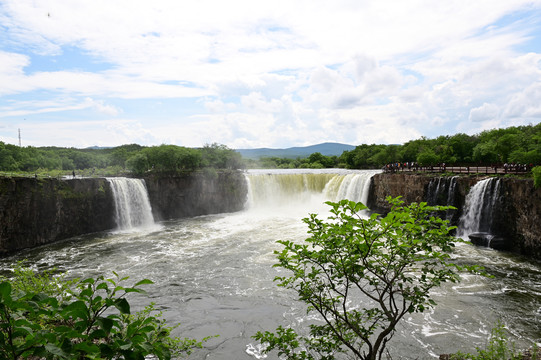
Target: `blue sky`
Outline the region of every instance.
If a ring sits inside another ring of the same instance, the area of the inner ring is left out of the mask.
[[[425,136],[430,138],[458,133],[475,134],[487,129],[540,123],[541,115],[541,1],[447,0],[375,0],[297,1],[139,0],[0,0],[0,141],[17,144],[20,128],[23,146],[60,146],[71,147],[172,144],[195,147],[216,142],[234,148],[279,148],[310,145],[324,142],[396,144]]]

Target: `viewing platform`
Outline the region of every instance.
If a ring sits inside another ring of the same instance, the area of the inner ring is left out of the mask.
[[[387,173],[401,172],[428,173],[445,173],[468,174],[485,174],[489,175],[491,174],[495,175],[516,174],[527,174],[532,172],[533,165],[514,164],[508,165],[500,165],[482,166],[478,165],[462,166],[448,166],[444,165],[430,166],[421,166],[404,163],[405,164],[389,164],[383,167],[382,170]]]

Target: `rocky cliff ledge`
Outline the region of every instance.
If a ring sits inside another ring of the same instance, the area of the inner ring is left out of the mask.
[[[62,180],[53,178],[45,179],[0,177],[0,255],[84,234],[114,229],[117,225],[114,218],[115,214],[114,201],[110,183],[105,178],[73,179]],[[246,180],[243,174],[237,171],[229,171],[219,172],[210,171],[176,176],[152,176],[145,179],[153,212],[156,220],[162,220],[242,210],[246,200],[247,190]]]
[[[502,248],[541,260],[541,188],[535,190],[532,179],[526,179],[501,177],[500,189],[493,220],[493,235],[503,238],[504,242]],[[402,173],[394,174],[381,173],[374,176],[367,205],[376,212],[384,213],[390,210],[385,200],[387,196],[401,196],[406,203],[428,201],[429,185],[435,176]],[[485,177],[467,176],[461,176],[456,179],[454,206],[458,208],[451,222],[456,225],[463,211],[466,197],[472,186]]]
[[[247,183],[242,171],[225,171],[211,172],[199,172],[185,175],[165,176],[153,176],[145,177],[146,184],[155,220],[165,220],[211,214],[239,211],[243,209],[247,195]]]
[[[511,250],[537,259],[541,259],[541,188],[535,189],[533,184],[533,180],[514,179],[510,178],[508,179],[504,178],[502,184],[501,191],[502,211],[496,221],[502,224],[498,228],[500,234],[506,239],[510,240],[509,246]]]
[[[114,228],[114,206],[110,188],[106,179],[73,179],[67,180],[51,179],[11,178],[0,178],[0,255],[25,248],[33,247],[82,234],[95,232]]]

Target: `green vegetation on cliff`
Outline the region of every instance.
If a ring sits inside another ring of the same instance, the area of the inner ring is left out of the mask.
[[[532,171],[534,179],[534,185],[536,188],[540,188],[541,186],[541,166],[537,166],[532,169]]]

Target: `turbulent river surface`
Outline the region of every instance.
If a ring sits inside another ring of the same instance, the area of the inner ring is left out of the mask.
[[[240,212],[158,222],[152,226],[87,235],[20,253],[0,260],[0,270],[9,270],[17,260],[28,259],[27,263],[39,270],[56,268],[67,272],[70,277],[113,276],[113,270],[133,281],[149,278],[156,284],[147,286],[148,297],[132,297],[132,307],[139,308],[152,301],[171,325],[181,323],[173,335],[200,338],[211,335],[220,335],[206,343],[205,348],[194,352],[189,359],[257,359],[266,357],[260,351],[260,345],[251,337],[258,331],[273,330],[280,325],[302,328],[307,319],[303,306],[295,300],[294,294],[276,286],[273,280],[280,270],[272,267],[276,260],[273,252],[282,248],[276,241],[282,239],[301,241],[306,237],[306,225],[300,220],[310,213],[319,213],[323,219],[329,207],[323,201],[345,198],[365,202],[371,171],[312,171],[308,172],[270,171],[249,171],[247,175],[249,190],[246,209]],[[465,274],[460,284],[447,284],[433,293],[438,306],[423,313],[409,316],[398,327],[398,331],[388,347],[393,359],[430,359],[444,353],[474,350],[476,346],[484,346],[491,329],[501,320],[508,328],[517,346],[527,346],[541,337],[541,265],[518,256],[460,243],[453,254],[458,262],[484,265],[493,278]],[[277,359],[276,354],[269,354],[266,359]]]

